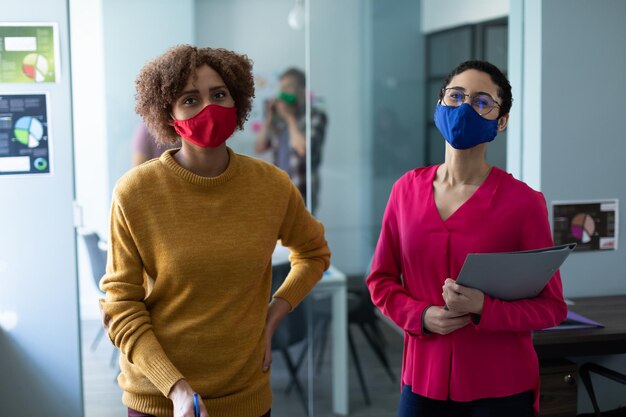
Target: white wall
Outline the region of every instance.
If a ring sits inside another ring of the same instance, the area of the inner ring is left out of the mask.
[[[107,225],[110,201],[107,151],[106,100],[104,65],[102,6],[102,0],[70,0],[71,56],[73,72],[74,134],[76,200],[82,211],[82,226],[97,232],[104,237],[108,234]],[[87,253],[82,240],[79,236],[78,245],[78,255],[80,302],[81,319],[99,319],[97,299],[101,296],[94,282]]]
[[[546,116],[542,104],[546,98],[542,87],[544,83],[542,76],[546,64],[542,60],[542,50],[543,44],[542,25],[535,24],[542,19],[542,3],[533,0],[524,2],[524,41],[523,48],[525,56],[522,67],[524,76],[523,85],[521,89],[523,97],[522,103],[522,118],[523,122],[521,178],[529,185],[538,190],[542,190],[543,177],[541,168],[542,154],[542,118]]]
[[[479,22],[498,18],[508,16],[509,12],[509,0],[421,0],[421,27],[423,33],[429,33],[446,29],[461,25]]]
[[[0,416],[15,416],[79,417],[83,414],[82,399],[75,234],[73,224],[74,173],[73,168],[71,79],[69,45],[68,3],[64,0],[34,0],[26,2],[11,1],[2,3],[2,20],[18,22],[57,22],[60,46],[54,65],[61,65],[61,79],[56,83],[37,84],[26,83],[0,84],[0,91],[26,94],[48,93],[48,134],[50,142],[52,174],[16,177],[0,176],[0,200],[2,208],[0,225]]]
[[[174,2],[170,0],[107,0],[103,3],[103,19],[106,107],[106,119],[109,175],[109,191],[111,191],[117,179],[131,167],[131,137],[139,119],[134,110],[134,82],[142,66],[149,60],[164,52],[167,48],[183,43],[195,43],[194,0],[178,0]]]

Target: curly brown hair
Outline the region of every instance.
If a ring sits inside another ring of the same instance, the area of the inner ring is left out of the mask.
[[[196,77],[195,69],[206,64],[216,71],[223,79],[237,107],[237,126],[240,131],[250,112],[254,95],[254,80],[252,72],[252,62],[246,55],[238,54],[229,50],[218,48],[200,48],[189,45],[179,45],[169,49],[163,54],[145,64],[141,70],[135,82],[136,87],[135,110],[143,119],[147,127],[157,141],[164,144],[175,143],[180,139],[171,123],[172,104],[181,94],[190,76]]]

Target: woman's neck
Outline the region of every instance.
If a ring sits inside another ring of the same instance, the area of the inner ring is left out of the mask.
[[[491,166],[485,161],[485,145],[479,145],[471,149],[462,151],[454,149],[447,145],[445,158],[445,162],[440,169],[439,173],[441,177],[440,179],[451,186],[460,185],[480,185],[490,172]]]
[[[196,146],[184,140],[183,140],[181,149],[173,155],[174,158],[179,165],[189,171],[197,175],[204,177],[216,177],[220,175],[227,169],[229,161],[229,155],[225,143],[216,148],[204,148]]]

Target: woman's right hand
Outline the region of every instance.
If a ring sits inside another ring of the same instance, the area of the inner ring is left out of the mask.
[[[173,401],[174,411],[174,417],[195,417],[194,408],[194,391],[186,380],[180,379],[172,388],[168,396]],[[202,400],[199,398],[199,412],[200,417],[210,417]]]
[[[433,333],[444,335],[449,334],[465,326],[470,323],[470,316],[467,314],[461,314],[451,311],[439,306],[429,306],[424,315],[424,324],[425,329]]]

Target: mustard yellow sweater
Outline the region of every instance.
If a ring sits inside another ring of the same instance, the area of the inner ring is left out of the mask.
[[[101,303],[108,326],[109,337],[121,351],[119,384],[123,390],[123,403],[133,409],[160,417],[173,416],[172,403],[166,396],[177,381],[184,377],[203,398],[211,417],[259,417],[271,407],[271,390],[268,373],[261,372],[264,350],[264,329],[271,288],[271,256],[278,239],[291,250],[292,269],[284,283],[273,296],[286,300],[294,309],[318,281],[329,264],[330,253],[325,240],[322,225],[307,212],[299,193],[285,173],[267,163],[229,151],[229,163],[225,172],[216,178],[199,177],[183,168],[172,158],[175,149],[130,171],[117,184],[113,194],[108,264],[100,286],[107,296]],[[150,292],[144,284],[144,272],[154,281]]]

